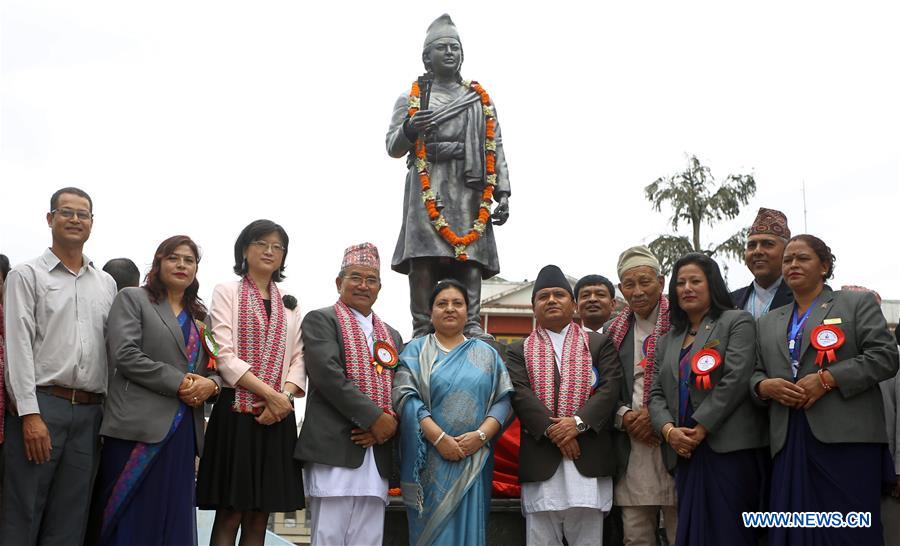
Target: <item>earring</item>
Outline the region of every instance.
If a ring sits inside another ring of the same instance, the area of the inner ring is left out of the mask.
[[[243,258],[242,267],[242,271],[246,272],[244,273],[248,272],[248,265],[247,261],[246,256]]]

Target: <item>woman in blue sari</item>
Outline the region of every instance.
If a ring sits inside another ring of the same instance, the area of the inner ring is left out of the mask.
[[[207,315],[198,295],[197,268],[199,253],[196,244],[187,236],[175,236],[164,241],[158,248],[143,287],[126,288],[117,295],[108,317],[108,341],[111,373],[100,434],[104,440],[99,471],[94,493],[89,544],[197,544],[194,504],[194,460],[202,448],[203,430],[203,403],[219,391],[218,384],[207,377],[208,354],[204,340],[204,327],[200,321]]]
[[[435,333],[412,340],[400,355],[400,364],[394,376],[393,405],[400,416],[401,438],[401,490],[406,507],[411,545],[480,545],[485,543],[486,526],[490,503],[493,462],[493,440],[501,431],[511,413],[509,396],[513,389],[504,364],[495,350],[482,340],[465,338],[462,333],[467,314],[466,289],[456,280],[443,280],[437,284],[430,298],[431,318]]]

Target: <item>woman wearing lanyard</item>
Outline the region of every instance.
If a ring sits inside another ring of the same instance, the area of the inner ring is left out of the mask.
[[[674,469],[678,502],[676,545],[757,545],[757,531],[742,526],[741,511],[759,511],[765,480],[766,446],[765,414],[751,402],[746,385],[753,371],[756,357],[756,329],[752,316],[745,311],[734,309],[717,264],[705,254],[691,253],[680,258],[675,264],[669,288],[671,330],[659,340],[655,354],[657,365],[648,405],[653,426],[664,437],[663,457],[670,471]]]
[[[887,446],[884,412],[878,383],[895,375],[898,369],[898,353],[879,306],[871,293],[834,291],[824,283],[833,273],[835,258],[824,241],[810,235],[797,235],[787,243],[783,260],[783,276],[794,294],[796,304],[773,311],[759,320],[758,362],[750,384],[754,397],[769,406],[771,452],[774,456],[770,510],[788,512],[870,512],[871,527],[771,528],[770,545],[883,544],[879,515],[882,478],[894,478]]]

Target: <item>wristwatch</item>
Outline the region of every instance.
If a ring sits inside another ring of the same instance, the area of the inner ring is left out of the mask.
[[[588,427],[582,420],[579,416],[576,415],[572,417],[574,418],[576,424],[576,428],[579,433],[585,432],[588,428]]]
[[[282,394],[285,394],[288,398],[289,401],[293,406],[294,402],[294,398],[295,400],[294,394],[288,391],[282,391]]]
[[[484,443],[487,441],[487,437],[485,433],[479,429],[476,431],[478,435],[480,440]]]

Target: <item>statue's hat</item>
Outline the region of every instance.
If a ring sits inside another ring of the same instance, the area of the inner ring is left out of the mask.
[[[427,31],[423,49],[427,47],[432,43],[441,38],[452,38],[461,43],[457,29],[455,25],[448,14],[443,14],[432,22]]]

